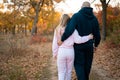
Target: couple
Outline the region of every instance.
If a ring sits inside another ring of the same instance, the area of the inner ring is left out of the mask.
[[[89,80],[89,76],[91,68],[93,57],[94,49],[99,45],[100,41],[100,36],[99,25],[97,19],[94,15],[92,10],[94,10],[90,7],[90,3],[88,2],[84,2],[80,11],[79,12],[74,14],[70,20],[70,17],[66,14],[65,14],[62,16],[60,24],[58,26],[55,31],[54,35],[52,48],[53,50],[53,57],[56,58],[57,58],[58,76],[58,79],[61,80],[71,80],[71,75],[73,64],[75,69],[77,77],[78,80]]]

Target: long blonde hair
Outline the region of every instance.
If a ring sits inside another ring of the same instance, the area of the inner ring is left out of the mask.
[[[58,34],[59,29],[63,27],[66,27],[67,24],[70,19],[69,15],[67,14],[63,14],[60,20],[60,22],[58,26],[56,28],[56,33]]]
[[[61,27],[65,27],[68,22],[70,19],[69,15],[65,14],[63,14],[61,18],[61,20],[59,24]]]

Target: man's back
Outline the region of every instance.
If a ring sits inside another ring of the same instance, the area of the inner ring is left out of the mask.
[[[100,36],[99,25],[97,20],[93,13],[92,8],[90,7],[83,7],[80,11],[73,16],[74,18],[72,19],[76,19],[76,24],[75,29],[77,29],[79,34],[79,35],[83,36],[91,33],[94,35],[94,39],[82,44],[75,44],[74,46],[75,54],[75,58],[74,63],[75,69],[77,76],[78,80],[89,80],[89,76],[91,68],[93,58],[93,54],[94,50],[93,51],[94,46],[93,48],[93,44],[94,42],[96,48],[100,42]]]
[[[97,20],[93,13],[92,8],[88,7],[85,7],[83,8],[77,13],[72,17],[76,17],[77,18],[76,22],[77,20],[76,24],[77,23],[75,27],[78,31],[79,35],[83,36],[86,35],[90,34],[91,32],[94,36],[96,46],[99,44],[100,40],[100,38],[99,25]],[[91,46],[89,45],[93,44],[94,40],[91,40],[86,43],[85,42],[84,45],[85,47],[87,46]],[[84,46],[83,45],[83,44],[81,44],[80,43],[79,48]],[[77,44],[76,44],[74,45],[79,45]],[[87,45],[85,46],[85,43]]]
[[[91,68],[93,57],[94,47],[96,47],[97,47],[100,42],[100,36],[99,25],[97,20],[93,13],[91,6],[90,8],[90,3],[88,2],[84,2],[82,6],[82,9],[77,13],[73,15],[69,23],[66,28],[64,33],[63,34],[61,41],[65,41],[74,31],[76,28],[80,36],[88,35],[88,34],[92,33],[94,35],[94,39],[82,44],[75,44],[74,46],[75,56],[74,65],[77,77],[78,80],[89,80],[89,76]],[[94,46],[93,45],[94,42]]]

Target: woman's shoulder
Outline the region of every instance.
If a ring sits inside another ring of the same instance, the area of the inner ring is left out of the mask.
[[[59,27],[56,27],[55,32],[56,30],[56,33],[60,35],[64,32],[65,28],[61,26],[57,26]]]

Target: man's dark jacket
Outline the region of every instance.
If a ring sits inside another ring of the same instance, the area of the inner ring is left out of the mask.
[[[93,44],[94,42],[94,46],[97,47],[99,45],[101,37],[100,36],[99,24],[97,19],[94,15],[93,13],[93,9],[89,7],[86,7],[82,8],[79,12],[74,14],[69,22],[66,27],[65,32],[64,32],[61,40],[63,41],[67,39],[71,34],[72,36],[72,34],[76,28],[80,36],[84,36],[90,34],[91,32],[94,36],[94,39],[93,40],[89,40],[88,42],[81,44],[75,44],[76,48],[77,46],[79,50],[81,48],[86,48],[84,47],[89,46]]]

